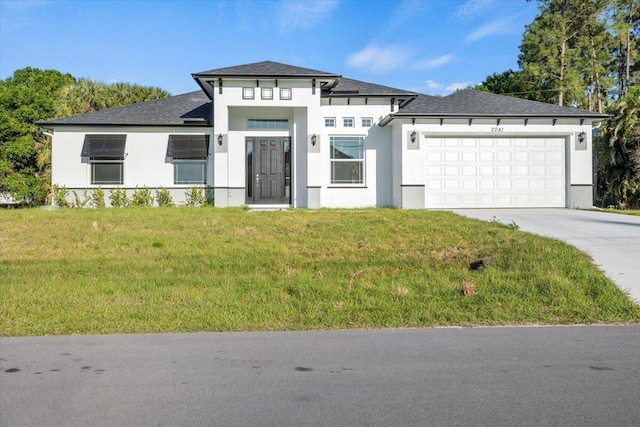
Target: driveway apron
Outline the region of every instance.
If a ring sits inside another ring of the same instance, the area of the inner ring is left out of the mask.
[[[461,215],[488,221],[495,220],[508,224],[515,222],[521,230],[564,241],[590,254],[594,261],[620,288],[629,293],[631,298],[640,304],[640,216],[633,216],[594,211],[588,211],[565,209],[458,209],[453,211]]]

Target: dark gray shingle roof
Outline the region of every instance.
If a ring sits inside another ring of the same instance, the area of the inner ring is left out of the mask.
[[[287,77],[317,77],[336,78],[341,76],[336,74],[290,65],[269,61],[264,61],[250,64],[215,69],[192,74],[193,78],[204,77],[274,77],[278,77],[282,78]]]
[[[161,126],[178,125],[207,125],[212,118],[212,103],[202,91],[197,91],[171,97],[143,102],[120,107],[63,118],[55,119],[39,123],[43,126],[66,125],[120,125],[124,126],[157,125]]]
[[[441,98],[421,95],[400,110],[395,116],[471,117],[568,117],[605,118],[607,115],[589,111],[522,99],[474,90],[466,89]]]
[[[323,96],[335,97],[356,96],[394,96],[415,97],[417,94],[413,92],[375,84],[365,82],[346,78],[340,78],[335,86],[323,92]]]

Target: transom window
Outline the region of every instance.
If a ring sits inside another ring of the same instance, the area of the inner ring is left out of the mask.
[[[331,184],[364,184],[364,137],[360,136],[330,136]]]
[[[283,100],[291,100],[292,98],[292,92],[291,88],[281,88],[280,91],[280,99]]]
[[[243,99],[254,99],[254,88],[250,87],[246,87],[242,89]]]
[[[335,118],[325,118],[325,127],[335,127]]]
[[[266,100],[272,100],[273,98],[273,88],[261,88],[261,99]]]
[[[365,117],[361,119],[361,126],[364,127],[371,127],[372,125],[372,118]]]
[[[253,119],[249,118],[247,128],[250,129],[266,129],[285,130],[289,130],[289,124],[288,119]]]
[[[343,127],[354,127],[354,119],[352,118],[343,118]]]

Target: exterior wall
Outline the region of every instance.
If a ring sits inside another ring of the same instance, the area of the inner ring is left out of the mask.
[[[223,79],[222,94],[216,80],[213,90],[214,102],[215,136],[222,135],[224,142],[221,147],[216,144],[214,156],[214,182],[217,206],[239,206],[245,204],[246,180],[246,136],[291,136],[293,166],[292,171],[292,203],[294,207],[306,207],[308,203],[307,195],[308,171],[312,169],[313,157],[307,160],[307,133],[314,131],[310,124],[317,120],[320,103],[320,88],[317,87],[314,95],[310,80],[301,80],[279,79],[277,88],[273,79],[247,80],[231,80]],[[249,118],[278,119],[289,119],[289,130],[248,129],[247,124]],[[273,100],[261,100],[262,87],[273,88]],[[291,89],[291,100],[280,100],[280,88]],[[254,88],[254,99],[243,99],[243,88]]]
[[[188,185],[174,185],[174,171],[173,164],[165,158],[169,135],[184,134],[210,134],[210,157],[213,144],[212,128],[202,128],[166,127],[162,128],[144,127],[115,128],[111,127],[61,127],[54,130],[52,141],[52,184],[65,187],[70,191],[80,191],[99,187],[105,190],[105,198],[108,205],[108,190],[119,187],[127,189],[130,195],[136,186],[154,188],[162,186],[169,190],[175,203],[183,203]],[[123,184],[119,186],[91,185],[91,164],[81,159],[81,153],[84,140],[86,134],[127,134],[125,149],[125,158],[123,162]],[[207,173],[207,183],[212,182],[213,176],[210,167]]]
[[[439,119],[396,119],[384,127],[378,126],[379,121],[391,112],[389,98],[321,98],[319,86],[313,91],[310,80],[293,80],[281,79],[276,89],[274,80],[223,80],[222,95],[217,85],[213,88],[215,127],[72,127],[60,126],[54,129],[52,144],[52,183],[73,190],[92,189],[90,163],[80,161],[85,134],[126,134],[123,187],[131,194],[136,186],[166,187],[171,193],[175,203],[182,203],[188,186],[173,184],[173,164],[165,159],[169,134],[206,134],[210,136],[209,159],[207,167],[207,185],[212,186],[216,207],[239,206],[246,204],[246,137],[268,135],[291,138],[292,156],[292,207],[352,208],[376,206],[395,206],[410,209],[426,207],[425,194],[427,148],[424,139],[431,137],[551,137],[565,138],[566,206],[574,208],[592,207],[592,157],[591,122],[585,119],[581,125],[579,119],[531,119],[525,124],[523,119],[502,119],[499,124],[493,119],[474,119],[470,125],[468,119],[445,119],[442,124]],[[364,181],[363,185],[339,185],[331,183],[330,136],[364,136]],[[264,130],[248,129],[249,118],[286,119],[290,122],[287,130]],[[261,100],[261,87],[273,87],[273,100]],[[279,100],[279,88],[291,88],[292,100]],[[254,99],[243,99],[241,90],[246,87],[254,87]],[[353,118],[354,127],[343,127],[343,118]],[[325,118],[335,118],[335,127],[325,127]],[[372,118],[372,126],[362,127],[361,118]],[[419,136],[414,143],[409,137],[414,130]],[[583,144],[579,140],[580,131],[587,135]],[[108,190],[116,186],[103,186],[108,200]],[[317,137],[315,145],[310,142],[313,135]],[[223,144],[217,144],[220,136]]]
[[[389,99],[369,99],[366,106],[363,98],[348,99],[331,99],[331,106],[325,99],[321,108],[321,117],[319,121],[322,127],[320,133],[319,161],[320,179],[316,181],[321,190],[321,206],[333,208],[342,207],[353,207],[393,206],[392,190],[393,184],[391,179],[392,173],[392,161],[393,157],[391,139],[392,127],[380,127],[376,124],[390,112]],[[364,173],[364,185],[341,185],[331,184],[330,136],[350,136],[364,136],[365,156]],[[336,128],[324,127],[324,118],[335,118]],[[343,118],[354,118],[354,127],[343,127]],[[372,127],[361,127],[361,118],[372,118]]]
[[[474,119],[470,125],[468,119],[445,119],[441,125],[439,119],[421,119],[412,124],[410,120],[395,120],[391,123],[394,139],[393,144],[401,146],[400,159],[401,189],[424,185],[425,180],[426,150],[424,140],[428,137],[562,137],[567,141],[565,153],[566,169],[566,207],[592,207],[592,159],[591,122],[587,120],[581,125],[579,119],[558,119],[555,124],[550,119],[530,119],[525,126],[523,119],[501,119],[499,126],[495,119]],[[401,208],[416,208],[420,201],[414,190],[402,190]],[[414,129],[418,134],[418,147],[410,142],[409,136]],[[585,132],[587,138],[584,144],[577,144],[579,132]]]

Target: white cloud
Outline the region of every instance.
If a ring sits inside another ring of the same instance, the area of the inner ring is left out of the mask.
[[[439,67],[449,62],[453,59],[453,54],[448,54],[438,57],[419,61],[412,66],[413,71],[414,70],[431,69]]]
[[[282,0],[279,4],[276,18],[281,24],[281,32],[288,33],[300,29],[308,29],[313,27],[331,15],[331,14],[338,6],[338,0],[317,0],[313,1],[303,0]]]
[[[347,65],[356,68],[367,69],[374,72],[382,73],[395,70],[403,66],[407,61],[410,56],[410,52],[405,48],[399,45],[395,45],[386,47],[382,47],[374,45],[369,45],[360,51],[351,55],[347,59]]]
[[[468,81],[464,82],[455,82],[446,87],[445,90],[449,92],[453,92],[457,90],[464,89],[465,89],[470,86],[471,86],[472,82]]]
[[[496,34],[502,34],[509,33],[512,29],[513,25],[511,19],[501,19],[503,20],[494,21],[481,27],[468,35],[465,40],[468,42],[476,41],[489,36]]]
[[[455,18],[471,18],[475,17],[479,15],[487,9],[495,0],[468,0],[463,4],[456,8],[452,15]]]
[[[431,80],[426,80],[425,83],[428,89],[437,90],[435,89],[440,89],[444,86],[442,84],[435,82]]]

